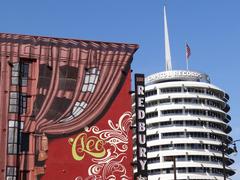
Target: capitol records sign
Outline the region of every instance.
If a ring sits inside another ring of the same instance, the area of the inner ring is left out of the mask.
[[[136,135],[137,155],[137,173],[134,174],[134,179],[137,180],[147,180],[147,151],[146,132],[146,127],[145,98],[145,89],[144,74],[135,74],[135,102],[136,122]]]

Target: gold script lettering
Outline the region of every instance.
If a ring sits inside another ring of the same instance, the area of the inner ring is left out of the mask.
[[[95,136],[93,136],[87,137],[87,134],[85,133],[80,133],[75,139],[73,138],[69,138],[69,142],[72,146],[72,155],[75,160],[80,161],[84,159],[86,153],[96,158],[101,158],[105,156],[106,152],[106,151],[104,148],[104,141]]]

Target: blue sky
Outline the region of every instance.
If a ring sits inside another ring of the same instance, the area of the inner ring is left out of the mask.
[[[121,0],[117,1],[111,0],[71,0],[67,1],[53,0],[44,0],[38,1],[26,0],[18,1],[9,0],[1,2],[0,15],[1,19],[0,32],[27,34],[60,37],[76,38],[81,39],[119,42],[138,43],[140,47],[135,56],[132,66],[133,71],[148,74],[164,70],[163,13],[163,0]],[[209,74],[213,84],[214,84],[227,91],[231,97],[230,102],[231,109],[230,114],[232,118],[231,124],[233,128],[232,135],[234,139],[240,139],[240,112],[239,108],[240,102],[240,87],[238,71],[240,71],[240,25],[239,21],[240,17],[240,0],[167,0],[167,6],[168,22],[172,55],[173,69],[186,69],[184,43],[187,40],[191,48],[192,53],[189,64],[190,70],[195,70]],[[236,161],[234,168],[238,169],[236,175],[231,178],[234,180],[240,179],[240,155],[233,157]],[[238,146],[240,152],[240,142]]]

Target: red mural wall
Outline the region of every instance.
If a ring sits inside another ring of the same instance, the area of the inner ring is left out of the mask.
[[[49,140],[48,158],[46,162],[46,174],[40,179],[45,180],[53,179],[82,180],[105,180],[109,179],[124,180],[124,179],[128,180],[133,179],[133,175],[131,163],[133,157],[132,146],[132,132],[130,131],[130,127],[132,119],[131,114],[131,100],[129,92],[130,88],[130,72],[121,90],[109,108],[106,114],[88,129],[78,131],[71,136]]]
[[[2,170],[0,174],[0,179],[10,178],[31,180],[40,179],[46,180],[51,179],[82,180],[97,179],[101,180],[110,179],[133,179],[131,163],[132,157],[132,135],[130,129],[132,121],[130,87],[130,67],[134,54],[138,47],[137,44],[115,43],[35,36],[0,33],[0,59],[1,79],[0,96],[2,100],[0,110],[0,128],[5,130],[0,135],[0,166]],[[14,140],[12,140],[13,134],[15,130]]]

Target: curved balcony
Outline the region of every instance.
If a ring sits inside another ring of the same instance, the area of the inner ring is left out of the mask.
[[[230,98],[228,94],[226,92],[224,96],[224,100],[226,103],[229,99]]]
[[[228,134],[232,131],[232,130],[231,126],[227,125],[224,130],[225,133]]]
[[[226,104],[223,110],[223,111],[227,113],[230,109],[230,106],[227,104]]]
[[[224,122],[229,123],[231,120],[231,116],[227,114],[226,115],[225,119],[224,117]]]

